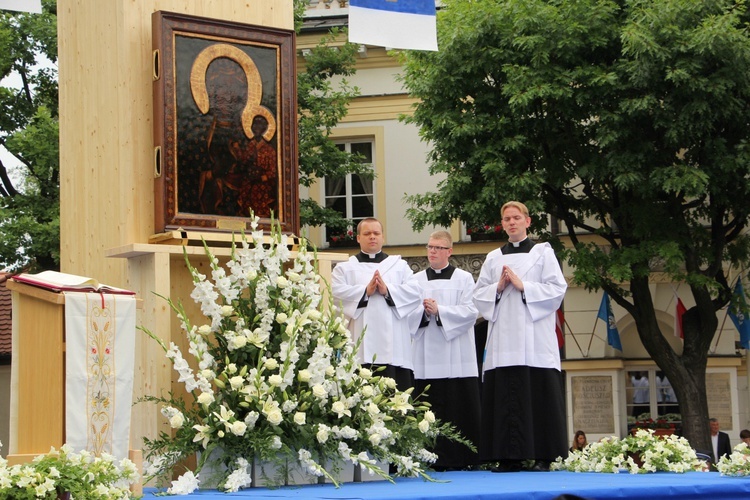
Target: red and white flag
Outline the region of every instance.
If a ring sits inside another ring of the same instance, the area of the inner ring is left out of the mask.
[[[675,308],[674,327],[674,335],[679,338],[684,339],[683,323],[683,316],[686,311],[686,308],[683,303],[678,296]]]
[[[556,327],[555,327],[558,343],[558,347],[561,348],[563,347],[565,339],[564,326],[564,314],[562,308],[559,308],[556,313]]]

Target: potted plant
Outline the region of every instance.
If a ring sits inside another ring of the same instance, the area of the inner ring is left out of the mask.
[[[650,414],[646,413],[636,418],[633,418],[633,421],[629,423],[630,434],[635,434],[638,430],[643,429],[653,430],[656,435],[670,435],[675,434],[681,421],[681,415],[672,413],[659,416],[655,419],[651,418]]]
[[[184,395],[145,397],[146,401],[157,403],[172,430],[160,434],[157,439],[146,440],[146,478],[172,479],[175,467],[183,467],[186,459],[199,452],[197,467],[185,471],[166,492],[187,495],[206,482],[209,469],[216,472],[210,487],[230,492],[257,484],[252,474],[259,463],[270,464],[273,471],[264,483],[318,482],[321,477],[339,485],[336,471],[346,464],[359,466],[363,472],[390,480],[387,464],[393,464],[399,476],[427,476],[427,470],[437,457],[429,451],[438,435],[465,443],[449,424],[440,423],[418,393],[398,391],[394,380],[360,365],[356,357],[358,345],[352,341],[343,316],[335,308],[330,293],[323,294],[324,284],[315,267],[314,254],[302,243],[294,256],[288,247],[278,225],[274,225],[269,244],[254,245],[252,241],[269,241],[254,218],[251,234],[233,249],[229,262],[223,267],[206,247],[211,277],[202,274],[185,259],[195,285],[190,297],[200,306],[204,316],[194,325],[179,302],[166,299],[177,315],[191,347],[185,356],[174,342],[167,346],[154,333],[142,329],[162,346],[185,387]]]
[[[665,436],[658,436],[653,429],[637,429],[635,433],[622,439],[614,436],[587,445],[583,450],[571,452],[566,458],[560,457],[551,465],[551,470],[565,470],[575,472],[597,472],[614,473],[626,471],[632,474],[654,472],[675,472],[679,473],[708,470],[706,462],[700,460],[686,439],[675,435]]]
[[[139,477],[134,463],[126,458],[116,463],[114,456],[103,454],[98,458],[86,450],[76,454],[68,445],[64,445],[58,450],[52,448],[48,454],[35,457],[30,463],[8,466],[7,460],[0,457],[0,498],[11,498],[16,500],[31,499],[66,499],[108,500],[114,498],[123,499],[130,498],[129,485],[135,483]]]
[[[349,229],[346,231],[332,235],[329,239],[329,247],[335,248],[336,247],[352,247],[357,245],[356,233],[353,230]]]

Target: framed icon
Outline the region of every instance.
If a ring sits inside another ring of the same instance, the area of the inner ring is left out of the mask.
[[[299,220],[296,111],[296,63],[293,31],[158,11],[152,15],[153,40],[155,227],[156,233],[170,230],[233,231],[248,229],[253,214],[259,217],[261,226],[267,231],[273,218],[278,220],[284,233],[299,234]]]

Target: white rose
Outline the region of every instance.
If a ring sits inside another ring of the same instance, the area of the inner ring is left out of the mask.
[[[296,412],[294,416],[294,422],[298,425],[304,425],[306,422],[306,414],[303,412]]]
[[[429,410],[426,410],[424,414],[424,420],[431,424],[435,422],[435,416],[433,412]]]
[[[372,444],[376,446],[380,444],[381,440],[382,439],[380,435],[376,433],[369,435],[369,440]]]
[[[274,370],[278,368],[278,361],[274,358],[269,358],[265,360],[264,365],[266,369],[270,370]]]
[[[242,421],[234,421],[231,426],[231,433],[237,436],[241,436],[245,434],[247,427],[247,425]]]
[[[231,343],[233,349],[240,349],[246,346],[247,342],[247,338],[244,336],[236,336],[232,338]]]
[[[250,269],[246,274],[246,278],[248,281],[252,281],[256,279],[258,275],[257,271],[253,269]]]
[[[327,392],[324,386],[320,384],[316,384],[312,389],[313,395],[318,398],[321,399],[325,398],[327,396]]]
[[[430,425],[428,421],[423,419],[423,420],[419,422],[418,426],[419,430],[423,433],[426,433],[429,429]]]
[[[197,400],[199,404],[205,405],[209,405],[214,402],[214,396],[212,392],[203,392],[199,395]]]
[[[230,305],[223,305],[221,308],[220,313],[222,317],[228,317],[232,315],[234,311],[232,306]]]
[[[243,387],[244,383],[245,382],[244,377],[238,375],[233,377],[229,379],[230,385],[234,390],[238,390]]]
[[[376,415],[380,413],[380,409],[376,404],[372,403],[371,403],[367,406],[367,410],[368,414],[372,415]]]
[[[184,422],[184,417],[182,413],[180,412],[176,412],[169,420],[170,426],[175,429],[180,428],[183,426]]]
[[[337,324],[336,333],[339,333],[340,335],[344,335],[348,333],[348,331],[346,327],[341,323]]]
[[[329,432],[327,428],[320,428],[316,435],[316,437],[319,443],[325,443],[327,440],[329,436]]]
[[[395,379],[388,377],[383,377],[382,380],[387,388],[391,389],[395,389],[396,387],[396,383]]]
[[[288,320],[288,315],[282,312],[277,314],[275,320],[276,318],[277,323],[283,324],[284,323]]]
[[[220,438],[224,437],[225,434],[223,430],[219,430],[217,433],[217,434]]]
[[[209,369],[205,369],[200,372],[203,378],[204,378],[208,381],[210,381],[214,379],[215,375],[213,371]]]
[[[235,363],[229,363],[226,368],[225,371],[229,374],[233,374],[237,372],[237,367]]]
[[[284,277],[283,276],[279,276],[276,281],[278,286],[282,288],[288,286],[289,281]]]
[[[293,282],[298,282],[301,280],[301,276],[297,273],[290,271],[287,274],[288,279]]]
[[[365,398],[369,398],[373,396],[374,392],[374,390],[372,386],[368,385],[361,387],[361,393]]]
[[[282,422],[283,418],[282,412],[278,409],[274,409],[267,414],[267,419],[272,425],[276,426],[280,424]]]
[[[311,373],[307,369],[303,369],[298,372],[298,373],[297,377],[299,381],[305,383],[309,382],[311,377]]]
[[[360,367],[359,373],[360,377],[366,380],[368,380],[372,377],[372,373],[371,370],[362,367],[361,369]]]
[[[283,378],[278,374],[273,374],[275,375],[271,375],[268,379],[269,384],[272,386],[276,387],[280,386],[283,382]]]
[[[198,333],[203,336],[207,336],[207,335],[211,334],[211,327],[208,325],[203,325],[198,328]]]
[[[335,372],[335,370],[333,366],[330,365],[326,367],[325,372],[326,376],[330,377],[329,378],[334,376]]]

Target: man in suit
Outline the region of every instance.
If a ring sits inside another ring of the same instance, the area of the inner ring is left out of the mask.
[[[732,453],[732,449],[729,437],[727,433],[722,432],[719,430],[720,426],[718,419],[714,418],[710,418],[709,423],[710,424],[711,438],[713,450],[714,463],[716,463],[724,456],[728,456]]]

